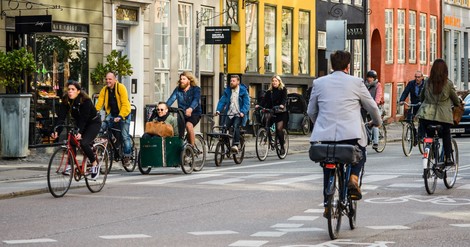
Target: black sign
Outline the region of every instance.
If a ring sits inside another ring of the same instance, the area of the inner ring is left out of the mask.
[[[231,44],[231,27],[229,26],[213,26],[209,27],[205,27],[205,44]]]
[[[50,15],[39,15],[37,16],[16,16],[15,19],[15,31],[18,33],[30,33],[47,32],[51,32],[52,30],[52,16]]]
[[[365,31],[364,24],[360,23],[358,24],[347,24],[347,38],[348,40],[359,39],[364,39],[365,37]]]

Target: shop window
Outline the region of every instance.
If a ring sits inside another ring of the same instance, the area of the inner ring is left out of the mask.
[[[265,6],[264,30],[265,34],[264,51],[264,68],[266,73],[274,73],[276,70],[276,7],[272,6]]]
[[[281,27],[282,33],[281,32],[282,40],[282,73],[285,74],[291,74],[292,72],[292,42],[293,44],[292,37],[293,37],[292,32],[293,31],[292,26],[292,18],[293,14],[291,9],[284,8],[282,11],[282,29]]]
[[[309,69],[310,57],[310,42],[309,44],[310,36],[310,13],[305,11],[299,11],[299,33],[298,52],[299,74],[307,74],[311,71]]]
[[[258,72],[258,27],[257,29],[258,23],[258,18],[257,9],[258,9],[256,4],[251,4],[246,7],[246,72]]]

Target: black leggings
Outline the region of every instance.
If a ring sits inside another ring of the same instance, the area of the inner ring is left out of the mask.
[[[451,157],[452,151],[453,153],[452,146],[451,135],[450,130],[451,124],[447,123],[429,120],[424,119],[420,119],[420,123],[423,127],[423,129],[425,129],[427,137],[433,137],[434,135],[434,131],[430,130],[427,129],[427,126],[432,125],[441,125],[442,127],[441,131],[438,133],[441,138],[442,136],[443,142],[444,153],[446,157]]]
[[[87,125],[84,133],[82,133],[82,138],[80,141],[80,146],[83,151],[91,163],[92,163],[96,160],[92,148],[92,144],[99,132],[101,127],[101,122],[92,122]]]

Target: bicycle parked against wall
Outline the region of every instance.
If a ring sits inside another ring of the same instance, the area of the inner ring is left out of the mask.
[[[444,180],[445,186],[449,189],[453,187],[456,181],[458,173],[459,163],[459,153],[457,143],[452,137],[452,150],[453,150],[451,159],[454,164],[450,166],[445,165],[444,158],[444,153],[443,146],[441,147],[440,139],[438,133],[441,131],[442,127],[441,125],[431,125],[427,127],[434,132],[434,137],[424,137],[424,150],[422,162],[423,162],[423,176],[424,180],[425,188],[428,194],[434,194],[438,178]]]
[[[88,189],[94,193],[101,191],[105,184],[108,172],[109,156],[105,144],[96,141],[93,145],[93,152],[95,153],[99,166],[99,174],[97,179],[92,179],[90,170],[92,165],[87,161],[87,157],[81,148],[79,142],[74,136],[79,132],[76,127],[69,125],[59,125],[54,130],[55,133],[58,128],[67,128],[67,140],[64,146],[62,146],[53,153],[50,159],[47,172],[47,182],[49,192],[55,197],[62,197],[69,191],[73,177],[77,182],[84,178]],[[78,153],[83,159],[81,164],[77,158]]]
[[[418,145],[421,155],[424,151],[423,144],[423,140],[418,138],[418,131],[415,125],[414,119],[415,115],[413,114],[415,106],[416,107],[420,107],[421,103],[414,104],[410,104],[406,102],[404,102],[409,108],[408,112],[408,116],[406,120],[401,121],[402,125],[403,125],[402,138],[402,149],[405,155],[406,156],[410,156],[412,152],[413,147]]]
[[[271,126],[267,126],[275,110],[260,107],[261,117],[261,123],[265,125],[265,126],[259,128],[256,135],[256,144],[255,146],[257,158],[261,161],[264,161],[266,158],[270,149],[276,151],[277,156],[281,159],[285,159],[288,153],[289,145],[289,136],[287,131],[284,127],[283,132],[285,141],[284,146],[284,152],[282,152],[281,147],[280,141],[278,140],[277,131],[276,127],[274,122]],[[270,134],[269,136],[268,131]]]

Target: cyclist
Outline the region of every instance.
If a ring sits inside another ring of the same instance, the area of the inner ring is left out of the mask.
[[[197,80],[191,72],[187,71],[181,73],[179,77],[178,86],[176,87],[166,103],[170,107],[177,99],[178,103],[178,108],[180,108],[184,111],[185,117],[185,123],[186,129],[188,133],[188,140],[191,145],[194,145],[195,141],[195,135],[194,128],[200,120],[202,112],[200,101],[201,97],[201,89],[197,85]]]
[[[377,104],[371,96],[361,78],[355,77],[348,74],[350,67],[351,54],[346,51],[336,51],[330,55],[331,64],[334,72],[329,75],[318,78],[313,81],[313,89],[309,101],[307,113],[312,121],[314,126],[310,140],[312,142],[339,143],[357,145],[361,148],[363,155],[362,161],[352,167],[348,187],[352,200],[360,200],[362,197],[358,182],[360,174],[366,161],[366,152],[367,138],[361,115],[361,105],[372,117],[371,125],[380,126],[381,122],[381,117]],[[326,206],[327,198],[326,189],[330,175],[331,169],[323,168],[324,178],[324,187],[323,191],[325,211],[324,216],[328,214]]]
[[[127,90],[125,86],[117,81],[116,77],[114,72],[108,72],[106,75],[106,83],[108,84],[101,89],[96,106],[96,110],[100,111],[104,107],[107,114],[105,120],[109,123],[118,124],[121,130],[121,134],[124,146],[123,150],[124,156],[124,165],[126,166],[130,165],[130,159],[132,155],[132,149],[129,130],[131,118],[131,108]],[[105,129],[104,125],[101,129]]]
[[[228,120],[226,117],[224,123],[228,129],[233,126],[234,131],[231,151],[238,154],[238,146],[240,143],[240,126],[245,126],[247,119],[250,106],[250,99],[247,87],[243,84],[240,84],[240,77],[237,75],[232,75],[230,79],[230,87],[226,87],[221,98],[220,99],[216,109],[216,115],[218,115],[222,112],[225,112],[228,116]]]
[[[421,102],[420,99],[420,94],[422,90],[424,87],[424,77],[422,72],[418,70],[418,71],[415,72],[415,79],[408,82],[401,96],[399,101],[400,105],[404,104],[406,99],[409,94],[411,104],[417,104]],[[413,121],[410,116],[415,116],[419,109],[419,105],[412,108],[413,111],[412,114],[408,114],[407,119],[409,121]],[[418,139],[421,139],[422,128],[420,124],[419,126],[418,131]]]
[[[75,139],[80,140],[80,146],[87,157],[92,166],[91,171],[91,178],[96,179],[99,175],[100,166],[94,155],[91,144],[99,133],[101,124],[101,119],[94,106],[91,99],[81,88],[80,84],[75,81],[67,83],[67,92],[63,97],[59,108],[57,125],[63,125],[68,117],[73,119],[78,129],[78,133],[75,135]],[[59,128],[56,132],[52,133],[51,137],[55,140],[63,129]]]
[[[286,127],[289,117],[287,110],[287,89],[281,79],[279,75],[274,75],[271,79],[271,83],[263,98],[258,105],[255,106],[256,109],[260,106],[274,110],[274,113],[270,119],[268,126],[270,126],[274,123],[276,123],[276,133],[277,137],[280,141],[281,149],[280,151],[282,156],[285,152],[285,139],[284,134],[282,130]],[[268,130],[269,139],[271,134]]]
[[[366,80],[365,84],[370,93],[372,97],[375,101],[379,108],[380,113],[382,114],[382,107],[384,103],[383,96],[383,91],[381,83],[377,80],[377,74],[375,70],[369,70],[366,76]],[[372,128],[372,147],[373,149],[377,149],[378,147],[379,131],[378,127],[374,126]]]
[[[426,126],[431,125],[441,125],[442,129],[440,135],[443,139],[443,143],[445,159],[445,165],[453,165],[452,156],[452,148],[450,128],[453,124],[453,117],[452,106],[458,106],[460,103],[459,99],[455,91],[454,85],[448,78],[448,67],[443,59],[436,59],[432,65],[429,77],[420,95],[420,97],[422,104],[417,114],[418,117],[423,126],[427,131],[427,136],[434,136],[433,132],[427,130]]]

